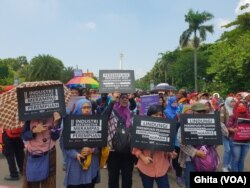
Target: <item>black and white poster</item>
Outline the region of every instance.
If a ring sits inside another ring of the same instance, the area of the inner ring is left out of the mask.
[[[76,115],[70,115],[72,116],[67,116],[64,118],[63,125],[63,137],[64,147],[67,149],[80,149],[83,147],[102,147],[107,145],[107,118],[104,116],[100,116],[92,115],[88,116]]]
[[[133,121],[132,132],[132,147],[134,147],[142,149],[148,149],[152,151],[173,151],[174,149],[175,138],[176,122],[172,120],[168,120],[164,118],[151,117],[145,116],[135,116]]]
[[[44,118],[48,117],[52,117],[54,111],[55,112],[59,112],[62,116],[66,114],[65,104],[64,93],[64,89],[62,84],[60,85],[42,86],[26,88],[17,88],[17,95],[18,105],[19,119],[23,121]]]
[[[220,119],[219,114],[181,114],[180,119],[181,127],[182,143],[185,145],[221,145],[222,143],[222,135],[220,123]]]
[[[135,82],[134,71],[132,70],[100,70],[99,73],[100,86],[99,87],[99,93],[111,93],[115,91],[117,91],[123,93],[134,93],[135,91]]]

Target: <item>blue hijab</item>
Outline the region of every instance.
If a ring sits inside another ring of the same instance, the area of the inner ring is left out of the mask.
[[[81,100],[77,101],[76,106],[74,109],[73,113],[71,114],[76,115],[82,115],[83,113],[82,112],[82,108],[83,104],[88,103],[91,107],[92,109],[92,105],[90,101],[86,99],[79,99]],[[90,115],[92,115],[92,110],[90,110]]]
[[[176,116],[178,107],[176,107],[178,106],[174,107],[172,105],[176,100],[177,102],[177,98],[174,96],[173,96],[169,98],[167,106],[165,110],[164,111],[165,116],[169,119],[174,119]]]

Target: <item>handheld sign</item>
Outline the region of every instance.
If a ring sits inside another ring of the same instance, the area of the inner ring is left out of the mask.
[[[73,112],[76,105],[79,100],[87,98],[84,96],[73,96],[75,97],[70,97],[70,99],[68,103],[67,108],[71,111],[69,112]]]
[[[180,117],[181,129],[182,143],[185,145],[221,145],[222,143],[222,136],[220,122],[219,114],[181,114]]]
[[[111,93],[115,91],[117,91],[123,93],[134,93],[135,91],[135,82],[134,71],[132,70],[100,70],[99,73],[99,78],[100,82],[99,89],[99,93]]]
[[[71,116],[67,116],[64,118],[63,137],[64,147],[67,149],[80,149],[83,147],[102,147],[107,145],[107,118],[104,116],[99,116],[93,115],[87,116],[77,115],[73,115]]]
[[[63,85],[61,84],[60,85],[42,86],[33,87],[21,88],[17,88],[17,97],[18,105],[19,119],[23,121],[31,120],[35,119],[39,119],[48,117],[52,117],[54,111],[55,112],[59,112],[62,116],[66,114],[65,105],[64,92]]]
[[[237,125],[237,130],[234,134],[234,141],[243,141],[250,142],[250,119],[242,118],[238,118]]]
[[[164,118],[151,117],[147,116],[135,116],[133,121],[132,132],[132,144],[131,142],[132,147],[134,147],[142,149],[148,149],[152,151],[173,151],[174,147],[175,137],[176,122],[172,120],[168,120]]]
[[[148,108],[152,105],[157,104],[159,104],[159,95],[157,94],[153,94],[155,95],[145,95],[140,97],[141,101],[141,106],[140,115],[147,115]]]

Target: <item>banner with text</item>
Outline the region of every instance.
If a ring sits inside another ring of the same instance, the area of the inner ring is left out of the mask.
[[[62,116],[66,114],[65,102],[64,95],[64,89],[62,84],[60,85],[31,87],[23,88],[17,88],[17,97],[18,105],[19,119],[23,121],[44,118],[48,117],[52,117],[54,111],[55,112],[59,112]]]
[[[174,147],[175,137],[176,122],[172,120],[168,120],[164,118],[151,117],[147,116],[135,116],[133,121],[132,132],[132,147],[134,147],[142,149],[148,149],[152,151],[173,151]]]
[[[237,143],[237,141],[241,142],[242,141],[246,142],[250,142],[250,119],[242,118],[238,118],[237,125],[237,130],[234,134],[234,141],[236,141]]]
[[[220,119],[219,114],[181,114],[180,119],[181,127],[182,143],[185,145],[221,145],[222,143],[222,135],[220,123]]]
[[[155,94],[153,95],[145,95],[140,97],[141,101],[141,106],[140,115],[147,115],[148,108],[152,105],[159,104],[159,94]]]
[[[79,149],[83,147],[102,147],[107,145],[107,130],[108,132],[107,125],[107,118],[104,116],[91,115],[89,116],[76,115],[72,115],[70,116],[66,116],[64,119],[63,133],[63,137],[64,147],[67,149]]]
[[[111,93],[115,91],[117,91],[123,93],[134,93],[135,91],[135,82],[134,71],[132,70],[100,70],[99,73],[100,86],[99,87],[99,93]]]

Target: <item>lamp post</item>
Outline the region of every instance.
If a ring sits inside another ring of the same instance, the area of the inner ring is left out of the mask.
[[[122,71],[123,67],[123,60],[124,54],[122,52],[120,55],[120,68]]]

